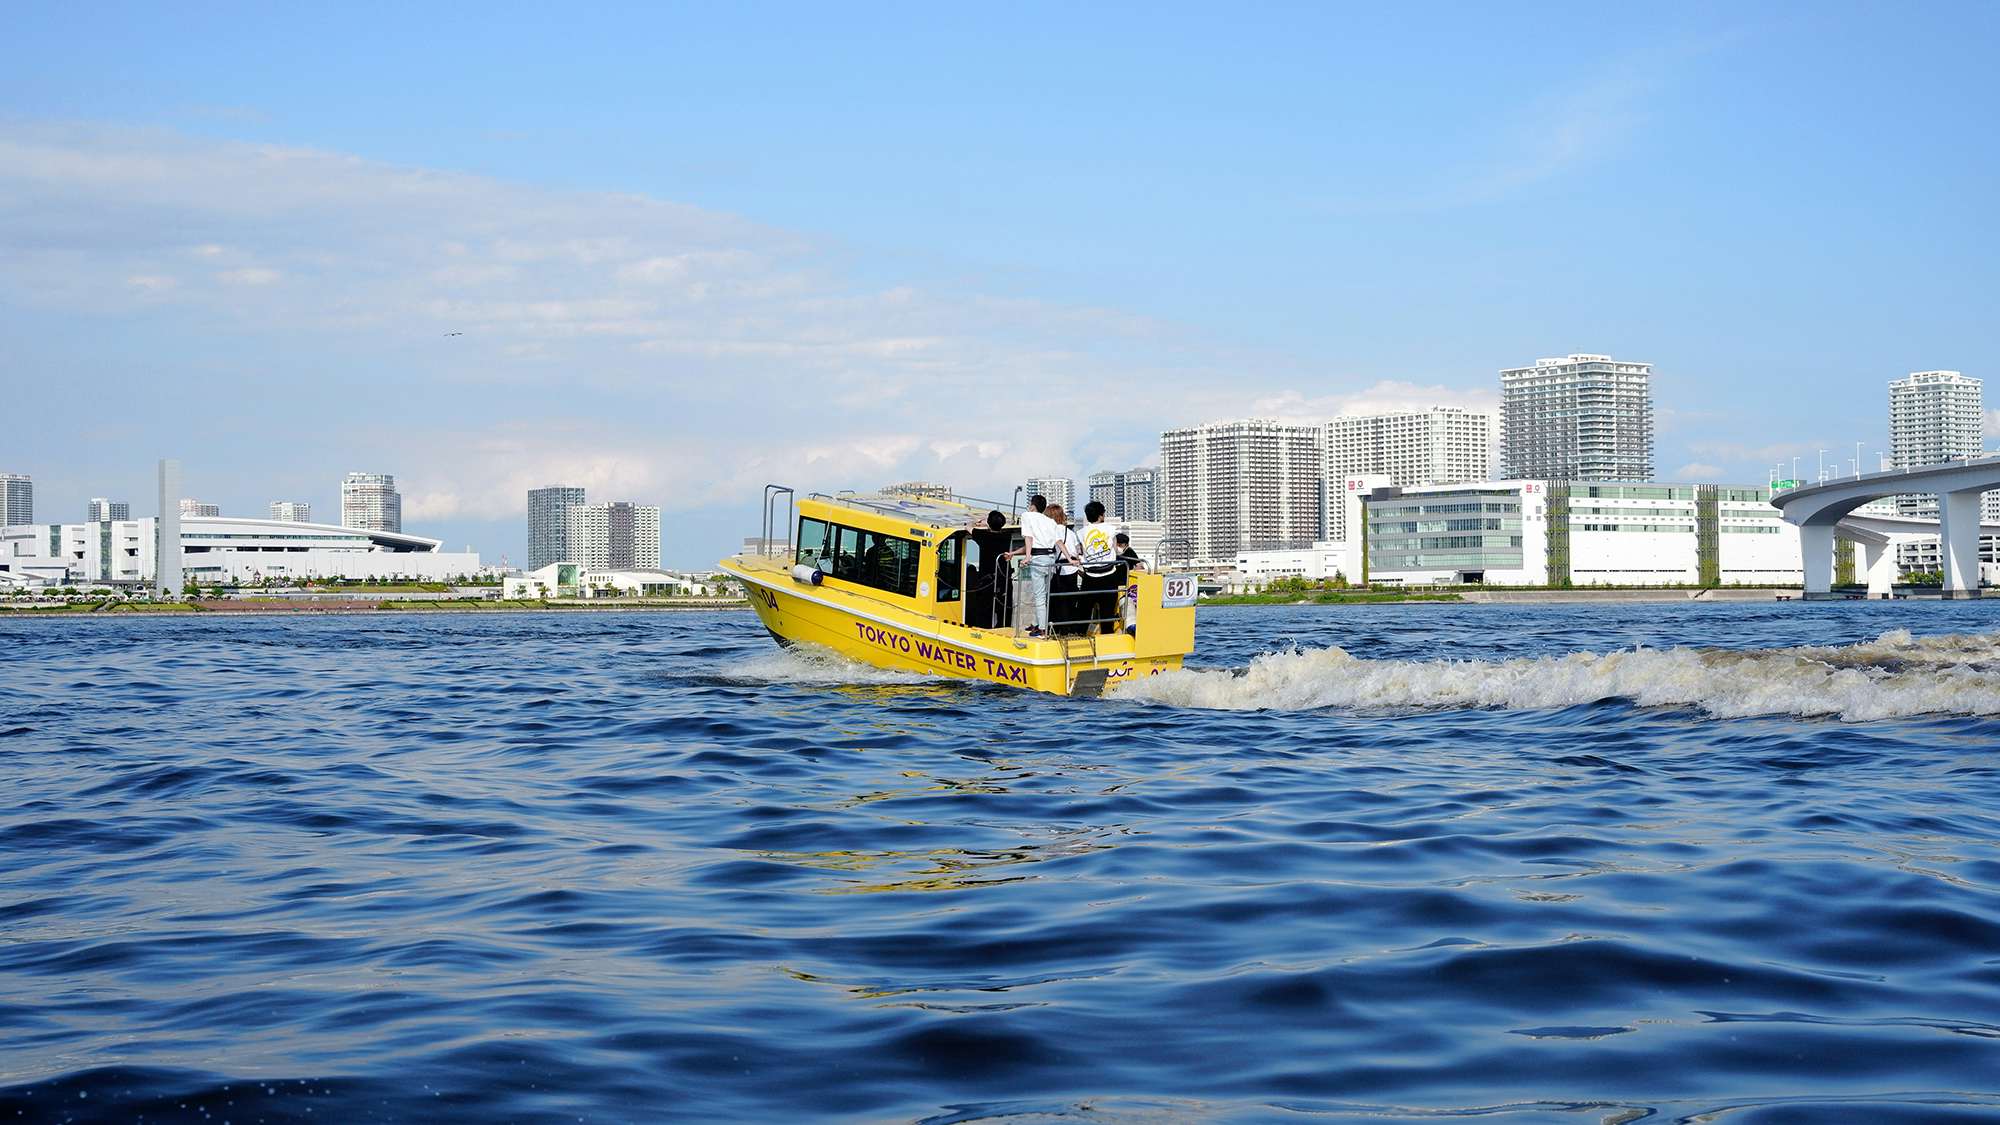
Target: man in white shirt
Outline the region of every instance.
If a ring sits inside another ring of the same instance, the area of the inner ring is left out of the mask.
[[[1035,619],[1032,635],[1046,635],[1049,628],[1049,593],[1056,562],[1056,553],[1062,538],[1060,528],[1045,514],[1047,502],[1042,494],[1034,494],[1029,501],[1029,510],[1021,514],[1020,526],[1024,542],[1019,550],[1026,555],[1026,565]]]

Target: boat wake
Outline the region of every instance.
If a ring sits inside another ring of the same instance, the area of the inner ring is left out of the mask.
[[[1377,709],[1401,710],[1558,708],[1620,698],[1644,706],[1696,707],[1717,717],[1794,715],[1861,721],[1920,715],[2000,715],[2000,634],[1948,635],[1916,639],[1902,629],[1856,645],[1756,650],[1729,650],[1677,647],[1499,660],[1363,660],[1337,647],[1265,654],[1242,670],[1181,670],[1118,686],[1117,698],[1194,708],[1238,710]]]

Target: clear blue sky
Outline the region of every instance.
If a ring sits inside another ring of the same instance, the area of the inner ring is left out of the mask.
[[[1235,6],[646,6],[575,14],[541,6],[18,6],[0,43],[0,377],[10,409],[0,468],[35,475],[39,518],[79,519],[87,496],[114,495],[149,513],[153,459],[180,456],[193,494],[247,514],[282,496],[336,511],[335,481],[350,468],[398,474],[409,529],[521,558],[526,486],[561,482],[665,507],[668,563],[703,566],[754,529],[759,484],[862,488],[917,475],[1001,493],[1030,473],[1124,467],[1152,454],[1161,426],[1255,413],[1310,417],[1367,405],[1492,402],[1500,367],[1582,350],[1655,363],[1661,476],[1760,482],[1776,460],[1884,448],[1887,380],[1921,368],[2000,376],[1995,335],[1999,6],[1919,5]]]

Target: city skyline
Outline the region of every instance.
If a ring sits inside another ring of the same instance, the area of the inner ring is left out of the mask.
[[[89,384],[118,408],[13,434],[5,470],[34,473],[48,511],[77,512],[91,496],[147,496],[151,456],[202,451],[188,490],[241,513],[287,494],[334,512],[324,480],[355,464],[392,468],[406,488],[406,524],[516,560],[525,556],[525,490],[551,480],[659,500],[674,519],[673,563],[704,566],[756,530],[756,495],[767,480],[807,489],[926,479],[993,496],[1044,465],[1086,473],[1144,464],[1165,428],[1253,415],[1316,424],[1341,413],[1498,405],[1492,372],[1526,358],[1579,352],[1643,357],[1655,365],[1656,475],[1677,480],[1755,480],[1780,459],[1887,445],[1879,382],[1915,370],[1994,371],[2000,349],[1983,322],[2000,255],[1986,207],[2000,160],[1977,136],[1998,82],[1978,50],[2000,27],[1990,6],[1940,5],[1911,12],[1567,9],[1545,21],[1469,9],[1442,27],[1414,12],[1265,11],[1232,23],[1241,51],[1215,52],[1211,14],[1167,7],[1137,26],[1109,11],[926,12],[905,17],[792,9],[798,37],[772,44],[746,12],[632,12],[615,21],[513,13],[482,30],[482,57],[384,49],[360,14],[330,14],[308,51],[326,81],[292,82],[303,43],[283,13],[131,11],[128,36],[92,36],[81,12],[33,8],[10,26],[0,102],[0,327],[12,389]],[[413,13],[410,42],[453,34],[445,14]],[[435,89],[419,106],[329,90]],[[557,79],[535,99],[501,76],[526,69]],[[1612,286],[1578,280],[1604,256],[1625,266]],[[1432,77],[1420,90],[1399,79],[1420,59]],[[1027,33],[1060,16],[1064,37]]]

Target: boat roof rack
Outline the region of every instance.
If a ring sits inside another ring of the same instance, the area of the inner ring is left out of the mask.
[[[1009,505],[967,496],[954,495],[949,498],[908,496],[895,494],[843,491],[831,494],[820,492],[809,494],[808,500],[849,507],[906,520],[916,525],[955,530],[964,528],[971,519],[989,510],[1010,511]],[[1016,522],[1016,516],[1010,515],[1009,524]]]

